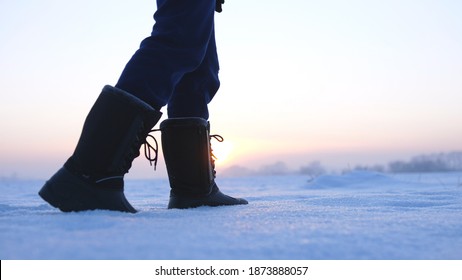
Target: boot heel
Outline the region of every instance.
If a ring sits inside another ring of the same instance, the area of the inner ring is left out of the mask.
[[[52,206],[56,208],[59,208],[59,200],[58,200],[56,195],[52,189],[52,188],[51,184],[47,182],[41,189],[38,194],[39,194],[40,197],[47,202]]]
[[[64,168],[61,168],[48,180],[39,192],[39,195],[47,202],[54,207],[59,209],[64,212],[80,211],[85,210],[92,210],[93,198],[83,186],[82,188],[80,180],[74,175]],[[83,203],[78,201],[83,198],[87,198]]]

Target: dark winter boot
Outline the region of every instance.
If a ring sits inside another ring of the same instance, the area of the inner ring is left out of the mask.
[[[210,129],[209,124],[205,119],[199,118],[173,118],[163,121],[160,125],[160,129],[162,133],[162,146],[171,188],[170,199],[168,206],[169,209],[176,208],[182,209],[203,206],[221,206],[228,205],[249,204],[245,199],[235,198],[226,195],[221,192],[215,182],[215,178],[214,161],[211,154],[210,140],[211,136],[209,134]]]
[[[135,213],[136,211],[127,200],[124,194],[124,183],[123,178],[130,168],[133,160],[138,156],[140,147],[144,143],[149,132],[161,117],[161,113],[143,101],[124,91],[110,86],[105,86],[86,118],[80,138],[73,154],[59,171],[50,178],[38,193],[47,202],[65,212],[101,209]]]

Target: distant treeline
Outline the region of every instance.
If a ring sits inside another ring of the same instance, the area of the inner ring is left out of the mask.
[[[455,152],[431,154],[415,156],[408,161],[393,161],[385,165],[359,165],[342,171],[347,172],[354,170],[364,170],[381,172],[400,173],[417,173],[440,172],[462,172],[462,151]],[[298,174],[316,177],[323,174],[328,173],[327,169],[322,165],[320,161],[314,161],[302,166],[297,170],[290,170],[285,163],[280,161],[273,164],[263,166],[256,170],[249,169],[241,166],[233,166],[223,171],[222,174],[226,176],[255,176],[278,175],[283,175]]]
[[[353,170],[368,170],[381,172],[400,173],[416,173],[439,172],[451,172],[462,171],[462,152],[456,151],[458,152],[439,153],[415,156],[408,161],[392,161],[386,166],[382,165],[364,166],[356,166]]]
[[[443,153],[426,155],[422,155],[414,157],[408,162],[400,161],[396,161],[389,163],[388,167],[388,171],[396,173],[405,172],[443,172],[462,171],[462,152],[452,152],[448,153]]]

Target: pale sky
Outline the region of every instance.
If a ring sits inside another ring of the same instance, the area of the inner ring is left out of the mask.
[[[396,159],[406,159],[415,154],[462,150],[462,5],[459,0],[387,0],[318,1],[300,0],[272,1],[227,0],[222,14],[216,14],[216,27],[222,86],[210,107],[212,132],[223,136],[230,155],[220,163],[222,168],[234,164],[251,167],[283,161],[293,168],[319,159],[324,165],[339,168],[363,164],[384,163]],[[153,22],[155,0],[96,0],[62,1],[0,0],[0,132],[0,177],[14,175],[27,178],[47,178],[58,169],[72,152],[78,139],[84,119],[103,86],[115,83],[127,61],[136,50],[141,40],[149,35]],[[129,176],[146,178],[162,176],[162,162],[158,173],[154,174],[146,161],[139,157]]]

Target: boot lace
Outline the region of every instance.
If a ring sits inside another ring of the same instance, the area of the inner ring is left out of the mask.
[[[151,166],[155,165],[154,166],[154,170],[156,170],[156,168],[158,160],[158,153],[159,151],[158,146],[158,142],[154,136],[150,134],[161,130],[159,129],[154,129],[149,132],[144,143],[144,153],[146,158],[150,163]],[[215,166],[215,162],[217,158],[213,153],[213,151],[211,143],[210,144],[211,166],[212,166],[213,174],[214,178],[216,175]],[[224,140],[225,139],[221,136],[216,134],[215,135],[211,135],[209,136],[210,140],[214,139],[218,141],[219,142],[223,142]]]
[[[217,160],[217,158],[213,153],[213,151],[211,143],[212,138],[216,140],[221,143],[222,142],[224,141],[224,138],[221,136],[217,134],[214,134],[209,136],[210,141],[210,147],[211,165],[212,169],[213,177],[216,178],[215,161]]]
[[[157,163],[158,159],[158,143],[155,137],[149,133],[160,131],[160,129],[154,129],[149,132],[144,143],[144,153],[146,158],[150,163],[152,167],[154,163],[154,170],[156,170]]]

